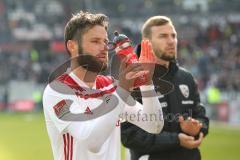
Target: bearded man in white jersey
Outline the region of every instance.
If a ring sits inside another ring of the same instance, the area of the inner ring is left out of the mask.
[[[43,96],[43,104],[46,124],[55,160],[120,160],[120,130],[119,125],[115,126],[119,121],[120,114],[124,115],[123,119],[151,133],[159,133],[163,126],[162,110],[152,84],[152,74],[154,69],[154,65],[146,65],[136,64],[128,65],[127,62],[130,57],[126,57],[121,63],[118,82],[109,76],[99,75],[99,72],[107,68],[108,60],[108,39],[107,30],[108,24],[107,17],[102,14],[95,14],[81,11],[70,19],[65,28],[65,32],[64,36],[66,49],[71,58],[71,70],[59,76],[46,86]],[[149,79],[146,84],[140,87],[142,94],[147,96],[143,100],[143,104],[136,102],[130,94],[134,81],[141,73],[148,74]],[[142,41],[143,48],[141,53],[140,62],[151,63],[155,61],[149,41]],[[143,120],[143,116],[159,113],[160,117],[155,121],[149,121]]]

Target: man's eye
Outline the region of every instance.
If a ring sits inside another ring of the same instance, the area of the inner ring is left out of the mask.
[[[159,35],[159,38],[164,38],[168,36],[165,35]]]

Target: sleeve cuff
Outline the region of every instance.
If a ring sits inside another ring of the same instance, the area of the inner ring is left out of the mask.
[[[154,85],[150,84],[152,85],[146,85],[140,86],[141,94],[142,94],[142,98],[148,98],[157,97],[155,90],[155,89]]]
[[[146,85],[140,86],[140,90],[143,91],[147,91],[154,90],[154,86],[152,84],[150,85]]]

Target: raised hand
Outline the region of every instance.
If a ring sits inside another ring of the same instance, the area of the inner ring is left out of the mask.
[[[133,87],[134,81],[138,76],[139,78],[139,73],[143,74],[143,68],[141,64],[139,63],[135,63],[129,64],[127,63],[128,61],[131,57],[131,55],[127,56],[122,60],[122,61],[120,65],[119,74],[119,86],[123,88],[128,91],[130,91]]]
[[[152,46],[149,40],[142,40],[141,45],[141,54],[140,52],[139,62],[142,66],[145,72],[146,75],[147,73],[148,80],[147,84],[151,83],[152,77],[154,72],[156,60],[156,58],[153,51]]]

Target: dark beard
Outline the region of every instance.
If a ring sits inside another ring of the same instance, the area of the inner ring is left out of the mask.
[[[160,58],[163,60],[171,62],[169,61],[175,61],[176,57],[175,59],[175,56],[170,56],[163,54],[162,54]]]
[[[77,56],[79,57],[75,57],[77,58],[78,66],[82,66],[85,69],[92,72],[98,73],[106,70],[107,68],[107,64],[101,61],[97,58],[89,54],[85,54],[81,55]]]
[[[174,55],[175,56],[171,56],[165,53],[158,50],[154,50],[155,54],[156,52],[157,54],[156,53],[157,57],[165,61],[172,62],[170,61],[175,61],[176,60],[176,56]]]
[[[81,45],[79,44],[81,44],[81,40],[78,40],[78,52],[79,56],[77,58],[78,66],[82,66],[85,69],[92,72],[98,73],[106,70],[107,68],[107,64],[99,60],[95,57],[90,55],[91,54],[85,53],[83,53],[83,50]]]

